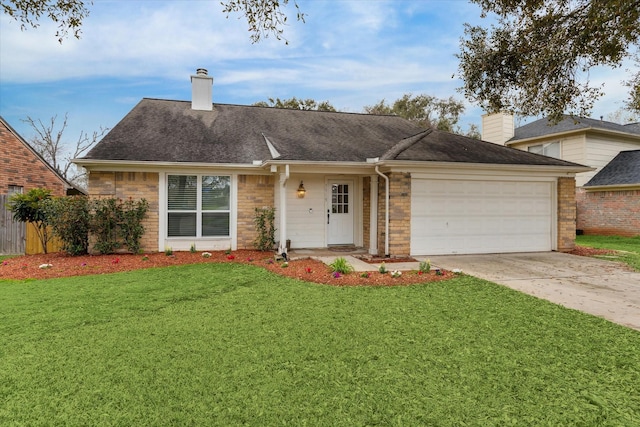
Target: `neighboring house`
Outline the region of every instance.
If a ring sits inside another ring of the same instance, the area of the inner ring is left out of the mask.
[[[432,129],[425,130],[397,116],[292,110],[251,106],[212,104],[212,78],[201,68],[192,80],[192,102],[143,99],[83,158],[74,161],[89,170],[89,192],[92,197],[146,198],[151,203],[142,244],[146,251],[187,250],[194,244],[198,250],[252,248],[256,233],[254,224],[255,208],[276,207],[276,227],[281,251],[289,239],[292,248],[325,248],[340,244],[367,248],[370,253],[391,256],[533,251],[572,250],[575,236],[575,174],[589,170],[584,166]]]
[[[47,188],[56,196],[62,196],[72,189],[71,185],[30,146],[1,116],[0,119],[0,183],[0,254],[15,254],[32,253],[37,251],[26,250],[27,230],[24,223],[14,222],[10,211],[5,208],[8,198],[15,193],[25,193],[34,188]]]
[[[631,191],[617,195],[630,199],[627,203],[620,205],[620,210],[614,214],[612,211],[603,212],[597,228],[592,227],[587,212],[597,208],[589,205],[595,200],[593,196],[588,197],[585,185],[622,151],[636,150],[640,149],[640,123],[622,125],[606,121],[586,118],[576,118],[567,116],[558,124],[550,124],[547,119],[541,119],[514,129],[513,115],[503,113],[483,116],[482,127],[482,136],[484,140],[498,144],[590,166],[592,170],[576,174],[578,212],[577,217],[577,228],[587,234],[599,234],[607,230],[607,234],[627,234],[634,229],[634,222],[621,223],[619,218],[626,218],[625,205],[637,203],[638,194]],[[635,228],[635,234],[640,234],[640,229]],[[608,226],[603,225],[609,220]]]
[[[640,150],[622,151],[583,186],[584,193],[578,204],[578,209],[581,213],[580,218],[582,226],[594,234],[617,234],[627,236],[640,235]]]

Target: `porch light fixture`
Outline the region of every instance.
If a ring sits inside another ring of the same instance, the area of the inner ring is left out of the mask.
[[[299,186],[297,190],[297,197],[300,198],[304,198],[306,193],[306,190],[303,185],[303,181],[301,181]]]

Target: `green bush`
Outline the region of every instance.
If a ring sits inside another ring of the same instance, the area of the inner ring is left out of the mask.
[[[140,240],[145,231],[142,222],[148,209],[148,202],[144,199],[135,201],[131,198],[123,202],[119,198],[96,199],[92,203],[93,210],[90,230],[96,238],[94,249],[103,254],[112,253],[124,244],[130,252],[137,254],[140,250]]]
[[[84,196],[69,196],[55,198],[48,200],[45,205],[45,209],[53,232],[62,242],[62,250],[71,255],[80,255],[88,253],[88,237],[90,224],[89,199]]]
[[[274,226],[275,212],[275,208],[271,207],[264,207],[262,208],[255,208],[254,223],[258,234],[254,242],[256,248],[261,251],[272,251],[275,245],[275,232],[276,230]]]
[[[145,231],[142,225],[142,221],[146,215],[148,208],[148,202],[144,199],[136,201],[129,199],[117,205],[117,216],[118,234],[122,239],[126,247],[133,253],[138,253],[140,250],[140,240]]]
[[[334,260],[329,266],[331,267],[332,271],[332,272],[336,272],[342,274],[347,274],[353,272],[354,270],[353,266],[343,257],[339,257]]]
[[[112,253],[122,245],[118,241],[117,225],[118,225],[118,206],[116,198],[106,198],[104,199],[97,199],[92,201],[92,212],[90,228],[91,233],[96,239],[94,247],[99,253],[104,254]]]

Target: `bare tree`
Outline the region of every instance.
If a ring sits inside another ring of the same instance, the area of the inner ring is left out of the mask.
[[[86,152],[91,148],[110,130],[101,126],[99,131],[94,131],[90,136],[86,131],[81,131],[76,141],[72,144],[68,143],[64,138],[64,133],[68,124],[68,113],[65,113],[63,122],[58,128],[56,125],[57,115],[52,117],[49,122],[45,124],[39,119],[35,120],[29,116],[23,121],[31,126],[36,133],[29,141],[30,145],[54,168],[69,182],[82,188],[86,188],[86,173],[83,169],[81,170],[71,163],[71,160],[80,156]]]

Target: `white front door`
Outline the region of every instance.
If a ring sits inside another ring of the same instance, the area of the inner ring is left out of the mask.
[[[328,232],[327,245],[346,245],[354,243],[354,230],[353,199],[354,181],[346,180],[331,180],[328,185],[327,222]]]

